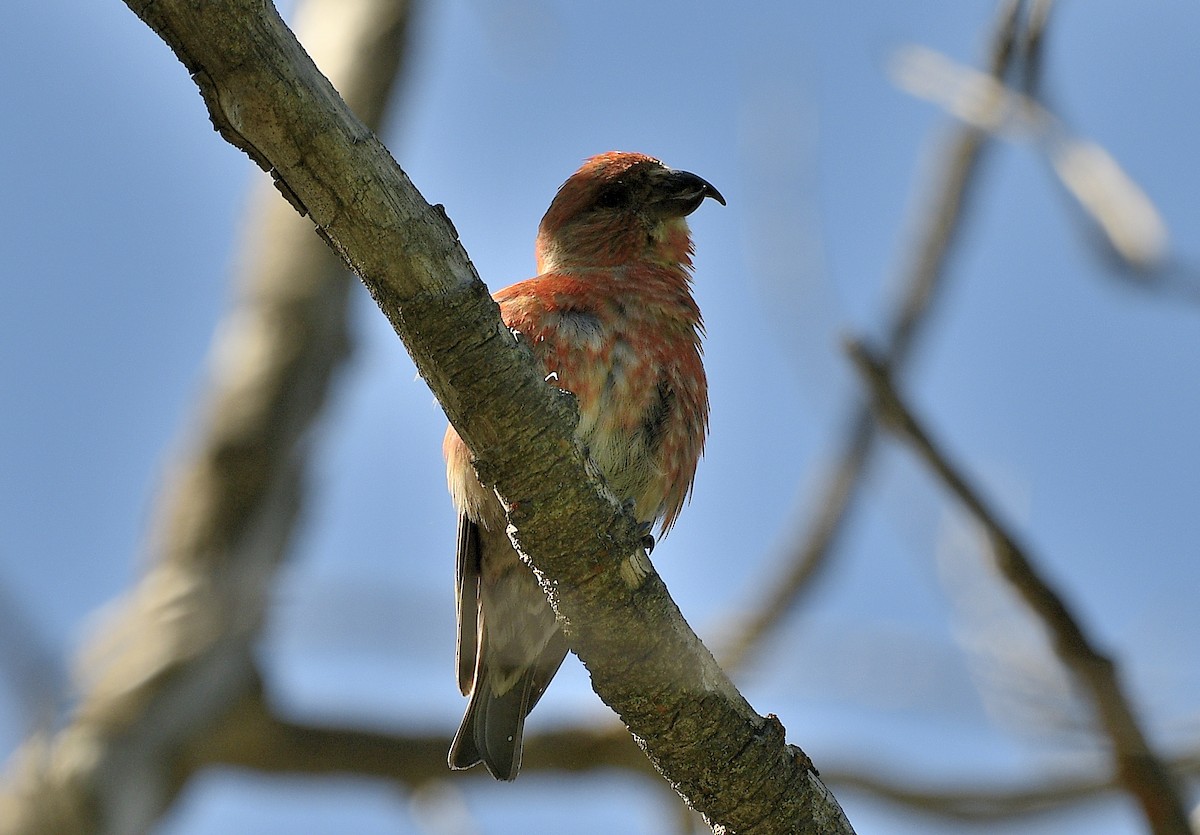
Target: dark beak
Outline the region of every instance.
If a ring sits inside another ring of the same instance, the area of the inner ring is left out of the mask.
[[[701,177],[686,171],[666,170],[654,187],[658,197],[654,201],[654,206],[665,215],[679,217],[691,215],[709,196],[724,206],[726,201],[717,189]]]

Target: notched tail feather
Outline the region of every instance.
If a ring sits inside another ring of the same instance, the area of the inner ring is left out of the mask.
[[[467,769],[481,762],[496,779],[510,781],[515,779],[520,770],[523,746],[522,736],[525,720],[545,691],[566,655],[568,645],[565,637],[560,631],[546,645],[534,663],[523,669],[516,681],[512,682],[513,671],[495,676],[481,657],[473,674],[475,686],[462,721],[450,748],[448,762],[450,768],[457,770]],[[502,692],[497,692],[497,685],[506,679],[512,684]]]
[[[461,725],[450,748],[449,764],[452,769],[467,769],[482,761],[496,779],[510,781],[515,779],[520,769],[522,750],[522,735],[525,718],[530,708],[529,698],[533,675],[529,670],[515,686],[501,695],[494,692],[486,669],[476,670],[476,688],[472,695]]]

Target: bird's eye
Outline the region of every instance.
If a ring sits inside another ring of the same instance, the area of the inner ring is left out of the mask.
[[[629,202],[630,192],[625,183],[615,182],[604,187],[597,196],[595,204],[598,208],[613,209],[625,206]]]

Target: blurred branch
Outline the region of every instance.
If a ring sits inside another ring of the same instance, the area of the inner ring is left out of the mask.
[[[1166,227],[1153,203],[1104,150],[1082,140],[1073,140],[1063,148],[1052,143],[1046,152],[1047,159],[1063,182],[1074,217],[1081,218],[1088,230],[1100,228],[1100,251],[1107,265],[1114,268],[1118,276],[1131,280],[1140,288],[1174,295],[1185,302],[1200,303],[1200,272],[1193,266],[1168,257]],[[1020,91],[1053,113],[1055,109],[1047,102],[1042,77],[1045,34],[1056,0],[1033,0],[1022,46],[1024,57]],[[1064,175],[1062,158],[1069,160],[1074,156],[1075,165],[1068,164]],[[1090,207],[1088,200],[1099,204],[1098,210]],[[1072,144],[1083,151],[1072,151]]]
[[[962,121],[994,134],[1035,143],[1050,163],[1058,179],[1090,222],[1101,232],[1107,244],[1129,269],[1150,274],[1164,265],[1168,236],[1166,226],[1153,203],[1140,187],[1104,148],[1073,133],[1063,121],[1043,104],[1003,84],[1000,80],[955,62],[941,54],[924,47],[910,46],[898,51],[893,60],[894,82],[912,95],[931,100]]]
[[[287,551],[301,502],[308,436],[348,350],[347,301],[352,282],[318,236],[266,185],[257,192],[234,305],[220,326],[212,350],[210,377],[195,435],[164,488],[149,546],[153,562],[140,584],[115,608],[85,654],[86,680],[82,699],[69,725],[52,738],[31,740],[16,755],[0,793],[0,817],[7,833],[142,833],[163,813],[189,774],[176,766],[182,751],[220,732],[227,712],[255,682],[250,645],[259,628],[275,570]],[[366,120],[379,125],[401,56],[409,5],[391,0],[308,0],[297,13],[309,47]]]
[[[687,624],[643,552],[639,527],[589,472],[587,457],[573,432],[577,419],[574,399],[547,385],[527,346],[503,327],[497,306],[475,272],[443,208],[429,207],[377,138],[349,112],[269,3],[258,0],[125,0],[172,49],[198,84],[213,123],[224,138],[272,174],[279,188],[361,278],[402,340],[459,434],[472,450],[477,474],[503,498],[514,543],[537,572],[569,634],[572,648],[589,669],[593,688],[619,715],[671,786],[717,830],[744,832],[852,833],[848,821],[802,751],[788,742],[777,718],[760,716],[743,698]]]
[[[723,664],[731,670],[745,665],[767,636],[799,605],[827,563],[858,494],[876,438],[876,427],[869,406],[858,404],[846,424],[846,433],[836,444],[837,451],[818,498],[812,503],[813,514],[802,537],[794,544],[781,576],[759,586],[766,590],[763,599],[741,608],[748,613],[721,655]],[[920,224],[911,261],[904,274],[902,295],[894,311],[887,338],[887,354],[892,367],[901,368],[910,356],[945,277],[948,257],[964,218],[983,151],[990,137],[988,132],[968,124],[960,127],[947,143],[929,202],[920,214]],[[1000,4],[988,61],[990,78],[1001,80],[1009,73],[1016,55],[1024,0],[1003,0]]]
[[[976,787],[960,786],[922,786],[891,776],[836,767],[823,769],[823,775],[841,790],[859,791],[884,800],[935,816],[974,822],[996,821],[1045,812],[1086,801],[1126,787],[1111,775],[1063,774],[1040,775],[1029,779],[1024,786],[1001,787],[991,784]],[[1181,776],[1200,777],[1200,750],[1171,760],[1166,764],[1170,771]]]
[[[275,715],[257,688],[246,694],[212,736],[196,739],[187,753],[187,771],[214,766],[242,767],[270,773],[307,774],[348,774],[385,779],[410,788],[450,777],[445,758],[452,738],[444,734],[416,735],[393,734],[343,727],[323,726],[285,720]],[[522,771],[584,772],[602,768],[620,768],[654,777],[653,767],[620,725],[605,729],[575,729],[540,733],[526,739]],[[481,776],[491,780],[482,769],[454,776],[455,780]]]
[[[1021,40],[1020,49],[1022,53],[1020,68],[1020,87],[1026,95],[1035,100],[1040,98],[1042,86],[1045,48],[1045,36],[1051,14],[1055,5],[1055,0],[1032,0]]]
[[[247,695],[213,736],[189,750],[186,771],[210,767],[244,768],[266,773],[319,775],[344,774],[382,779],[412,790],[447,777],[444,760],[450,736],[397,734],[282,720],[274,715],[257,690]],[[1025,784],[1010,787],[924,784],[860,767],[835,765],[821,770],[825,781],[839,789],[860,792],[931,816],[976,822],[991,821],[1044,812],[1096,798],[1122,787],[1110,777],[1087,773],[1044,774],[1029,778]],[[528,736],[523,770],[528,772],[579,773],[614,768],[648,776],[654,774],[648,761],[633,743],[624,728],[615,725],[610,728],[568,728]],[[1200,750],[1174,758],[1169,768],[1179,775],[1200,776]],[[478,771],[455,776],[455,780],[489,777]]]
[[[1046,103],[1041,74],[1045,35],[1054,0],[1038,0],[1032,4],[1020,46],[1022,72],[1011,87],[1000,78],[960,64],[928,48],[911,46],[897,51],[890,68],[895,84],[912,95],[931,101],[962,122],[1002,138],[1031,143],[1048,164],[1068,202],[1070,212],[1097,243],[1107,265],[1140,288],[1168,293],[1188,302],[1200,302],[1200,269],[1169,258],[1169,234],[1165,221],[1149,196],[1104,147],[1079,135]]]
[[[1025,547],[1016,539],[938,447],[901,400],[893,385],[887,362],[873,355],[862,343],[852,342],[847,348],[860,373],[870,389],[876,411],[887,426],[919,456],[987,531],[998,569],[1050,634],[1055,653],[1089,695],[1102,729],[1112,746],[1115,772],[1124,789],[1138,801],[1155,835],[1192,835],[1183,802],[1173,778],[1149,744],[1121,685],[1115,663],[1097,650],[1065,602],[1041,576]]]

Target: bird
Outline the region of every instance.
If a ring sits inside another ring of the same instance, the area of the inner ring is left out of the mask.
[[[536,239],[537,275],[494,293],[505,326],[529,344],[549,383],[574,394],[580,415],[575,434],[609,487],[639,522],[648,548],[654,547],[653,527],[657,522],[661,539],[671,528],[690,495],[707,434],[709,405],[702,355],[703,320],[691,289],[693,245],[686,218],[709,197],[725,206],[725,198],[707,180],[640,153],[613,151],[591,157],[561,185],[540,223]],[[470,451],[451,425],[443,443],[449,491],[458,514],[456,553],[457,681],[468,705],[447,757],[451,769],[467,769],[481,762],[496,779],[512,781],[520,770],[524,721],[546,689],[570,646],[530,567],[523,563],[507,536],[504,512],[496,495],[477,480]]]

